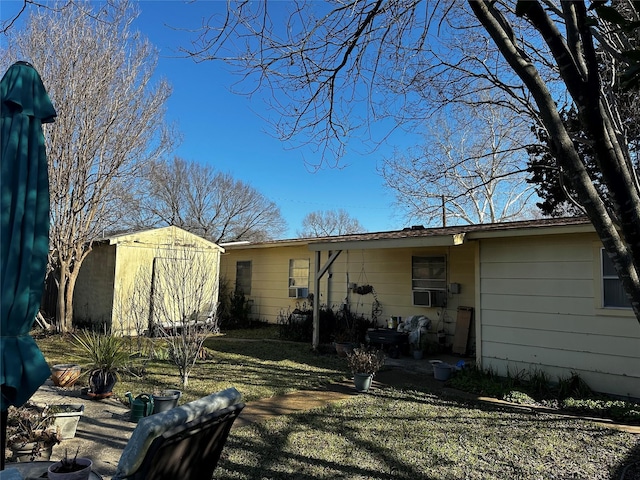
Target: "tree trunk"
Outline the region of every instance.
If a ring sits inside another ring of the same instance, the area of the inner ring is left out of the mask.
[[[525,15],[538,30],[553,53],[566,86],[581,114],[582,122],[596,145],[596,156],[613,205],[607,205],[596,189],[563,123],[552,96],[536,68],[517,46],[507,21],[490,1],[478,2],[470,0],[469,3],[474,13],[496,44],[503,56],[531,93],[539,110],[541,121],[551,140],[550,148],[558,164],[567,176],[615,267],[639,323],[640,321],[640,219],[640,203],[634,173],[629,171],[630,159],[624,157],[625,149],[620,148],[611,118],[601,96],[598,67],[598,63],[593,52],[593,44],[586,23],[586,13],[582,12],[572,18],[574,23],[568,21],[567,28],[581,33],[585,52],[582,63],[576,66],[577,59],[583,52],[570,52],[560,32],[551,27],[551,23],[538,2],[529,2]],[[585,9],[584,4],[575,2],[566,8]]]
[[[67,277],[68,279],[67,271],[68,267],[66,263],[60,262],[59,268],[60,276],[58,286],[56,305],[56,317],[58,324],[58,330],[62,333],[68,333],[70,325],[67,325],[66,320],[66,298],[65,293],[67,286]]]
[[[57,301],[56,316],[58,323],[58,328],[61,333],[68,333],[73,331],[73,298],[80,262],[76,262],[73,269],[71,269],[68,262],[60,262],[60,274],[59,285],[57,295]]]

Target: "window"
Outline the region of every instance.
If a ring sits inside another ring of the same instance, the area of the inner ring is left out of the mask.
[[[447,280],[446,275],[446,256],[414,256],[412,259],[412,290],[437,290],[446,291]]]
[[[630,302],[622,286],[622,284],[616,272],[613,264],[609,257],[603,249],[601,249],[602,281],[603,303],[603,307],[627,308],[631,308]]]
[[[236,264],[236,280],[235,289],[236,293],[241,293],[245,295],[251,295],[251,284],[252,270],[251,261],[238,261]]]
[[[290,259],[289,264],[289,280],[288,284],[289,288],[289,298],[306,298],[308,294],[309,278],[309,266],[310,264],[309,259]]]

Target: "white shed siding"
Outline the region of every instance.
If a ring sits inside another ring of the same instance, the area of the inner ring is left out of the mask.
[[[594,254],[594,238],[583,235],[556,235],[531,237],[483,240],[480,249],[480,279],[481,337],[482,341],[481,360],[484,368],[491,368],[502,374],[541,369],[553,376],[565,377],[576,371],[594,390],[627,396],[640,397],[640,326],[635,318],[597,315],[595,298],[598,279],[594,277],[594,263],[598,258]]]

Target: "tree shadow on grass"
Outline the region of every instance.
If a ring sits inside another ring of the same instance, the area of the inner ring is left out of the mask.
[[[611,476],[611,480],[640,480],[640,436],[637,444],[619,464]]]
[[[525,478],[575,478],[608,479],[617,466],[615,458],[632,455],[632,436],[601,428],[589,422],[506,409],[490,405],[460,402],[421,392],[384,389],[369,395],[359,395],[342,402],[309,412],[275,418],[266,422],[233,430],[227,445],[225,457],[215,478],[224,479],[237,478],[258,479],[297,478],[305,480],[331,478],[370,479],[429,479],[476,478],[480,479]]]

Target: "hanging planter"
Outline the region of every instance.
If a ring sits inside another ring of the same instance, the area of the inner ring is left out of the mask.
[[[354,288],[354,293],[361,295],[365,295],[373,293],[374,289],[373,286],[369,285],[359,285]]]

